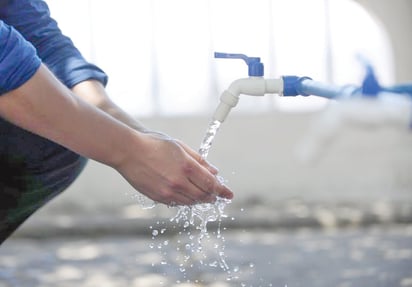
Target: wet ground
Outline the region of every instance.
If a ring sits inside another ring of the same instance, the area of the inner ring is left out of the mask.
[[[202,255],[188,252],[184,247],[191,240],[177,233],[170,234],[159,229],[159,234],[153,238],[149,235],[97,236],[35,238],[17,237],[10,238],[0,249],[0,287],[58,286],[104,287],[200,286],[219,287],[240,286],[315,287],[378,287],[412,286],[412,224],[374,224],[364,227],[323,229],[319,228],[273,229],[230,229],[222,230],[223,239],[213,234],[204,246]],[[218,265],[223,262],[216,250],[220,250],[224,246],[224,261],[228,267],[226,271]]]

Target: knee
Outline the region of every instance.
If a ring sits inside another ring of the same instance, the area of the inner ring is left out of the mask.
[[[85,168],[87,161],[87,159],[69,150],[65,149],[58,154],[48,160],[45,166],[45,171],[42,175],[40,180],[41,180],[43,186],[53,186],[55,191],[60,192],[62,191],[72,184]]]

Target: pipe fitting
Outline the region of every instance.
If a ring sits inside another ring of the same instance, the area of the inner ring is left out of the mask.
[[[218,121],[223,122],[226,118],[231,109],[236,106],[239,100],[239,97],[241,94],[253,96],[263,96],[268,93],[272,93],[283,94],[283,79],[265,79],[261,77],[250,77],[236,80],[230,85],[228,89],[224,91],[220,98],[220,103],[215,112],[213,118]]]

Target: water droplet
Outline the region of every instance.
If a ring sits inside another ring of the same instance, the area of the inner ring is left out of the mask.
[[[213,263],[209,263],[209,266],[213,267],[217,267],[218,266],[218,262],[216,261],[211,262]]]
[[[219,183],[224,184],[226,181],[222,176],[218,175],[216,177],[219,182]]]
[[[136,195],[132,197],[137,200],[139,204],[142,208],[143,209],[151,209],[155,207],[157,203],[154,201],[140,194],[136,194]]]
[[[152,231],[152,234],[153,236],[157,236],[158,234],[158,229],[157,231],[156,229]]]

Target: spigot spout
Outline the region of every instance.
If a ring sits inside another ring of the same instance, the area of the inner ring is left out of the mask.
[[[265,79],[261,77],[250,77],[248,78],[238,79],[231,84],[228,89],[223,92],[220,98],[220,102],[213,115],[213,119],[222,122],[225,120],[232,108],[236,106],[239,100],[239,97],[241,94],[253,96],[262,96],[266,94],[283,94],[283,79]]]
[[[216,120],[222,123],[224,122],[232,108],[236,106],[239,100],[239,95],[233,95],[230,91],[226,90],[222,93],[219,104],[215,111],[213,115],[213,120]]]
[[[222,93],[219,104],[213,116],[214,120],[218,120],[220,123],[224,121],[232,108],[236,106],[239,100],[239,95],[242,94],[254,96],[262,96],[268,93],[272,93],[283,94],[283,79],[264,79],[264,66],[259,57],[249,57],[243,54],[221,53],[215,52],[215,58],[238,59],[244,60],[248,67],[248,72],[249,78],[245,78],[234,81],[229,87],[229,88]]]

